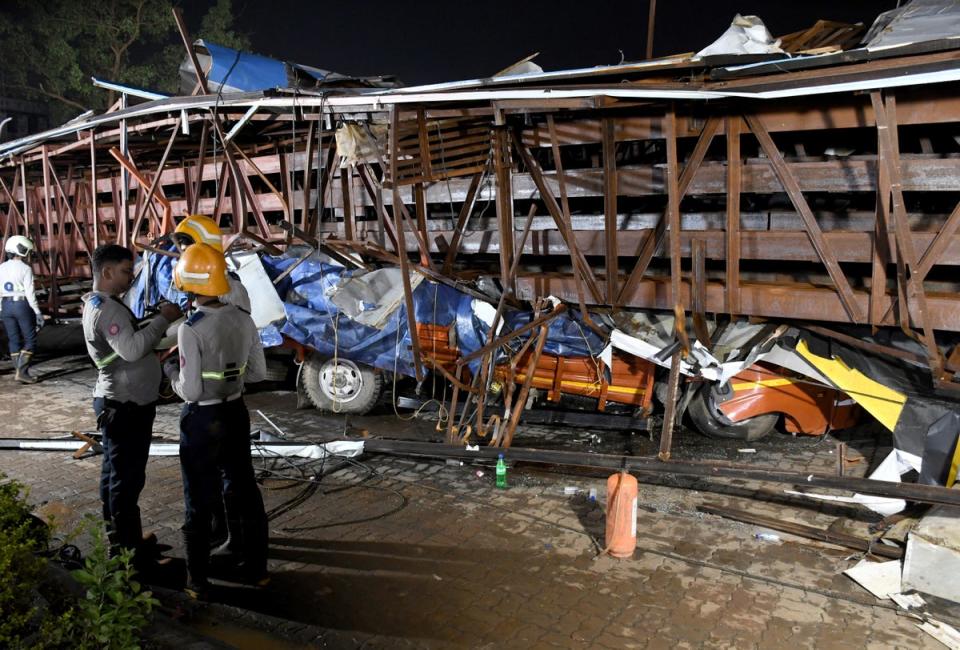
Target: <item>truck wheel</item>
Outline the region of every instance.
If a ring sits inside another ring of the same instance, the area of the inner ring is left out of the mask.
[[[711,437],[754,441],[764,438],[773,431],[780,415],[776,413],[759,415],[740,422],[734,423],[724,416],[716,406],[709,386],[704,386],[692,398],[687,410],[692,420],[699,431],[705,435]]]
[[[325,358],[313,353],[304,362],[301,379],[301,385],[311,403],[318,409],[337,413],[364,414],[370,411],[377,402],[382,392],[382,376],[371,367],[342,358]]]

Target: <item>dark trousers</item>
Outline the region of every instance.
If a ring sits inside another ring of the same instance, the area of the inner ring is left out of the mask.
[[[183,528],[188,551],[188,568],[194,580],[205,580],[207,576],[212,515],[219,507],[221,498],[226,510],[227,524],[233,547],[237,549],[246,571],[255,576],[265,573],[268,536],[267,521],[261,495],[255,480],[251,458],[249,432],[250,423],[247,409],[242,398],[225,403],[205,406],[185,403],[181,415],[180,457],[185,499],[185,523]]]
[[[93,405],[102,439],[103,455],[100,486],[103,515],[111,542],[124,548],[135,549],[142,543],[142,530],[138,500],[145,483],[145,473],[156,409],[156,404],[142,406],[131,402],[120,402],[103,398],[94,398]]]
[[[16,355],[22,350],[34,352],[36,347],[36,337],[37,318],[34,311],[26,300],[12,300],[4,297],[0,306],[0,313],[8,340],[9,351],[11,355]]]

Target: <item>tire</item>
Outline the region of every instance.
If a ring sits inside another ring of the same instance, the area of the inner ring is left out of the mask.
[[[687,411],[696,427],[701,433],[709,437],[741,440],[749,442],[759,440],[769,435],[774,429],[779,419],[779,414],[775,413],[759,415],[740,422],[734,423],[727,419],[716,407],[711,393],[710,386],[704,386],[694,395],[689,404]]]
[[[337,358],[335,364],[333,358],[326,358],[313,353],[304,362],[302,371],[300,388],[312,404],[318,409],[329,412],[361,415],[367,413],[375,406],[381,395],[383,386],[382,376],[371,367],[343,358]]]

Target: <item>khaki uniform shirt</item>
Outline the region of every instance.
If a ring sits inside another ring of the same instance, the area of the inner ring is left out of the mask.
[[[200,306],[178,329],[178,346],[180,357],[179,370],[168,370],[173,390],[186,402],[208,402],[235,398],[241,394],[245,383],[262,381],[266,374],[266,364],[258,332],[251,317],[232,304],[219,307]]]
[[[162,371],[153,349],[163,336],[170,321],[159,315],[142,329],[137,330],[137,321],[133,314],[120,300],[105,293],[93,291],[83,296],[84,305],[82,319],[83,329],[88,353],[100,372],[92,395],[122,402],[134,402],[141,405],[151,404],[157,400]]]

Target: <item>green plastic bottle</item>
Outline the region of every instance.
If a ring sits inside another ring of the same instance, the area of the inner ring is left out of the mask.
[[[507,468],[505,463],[503,453],[499,454],[496,466],[496,487],[504,490],[507,486]]]

